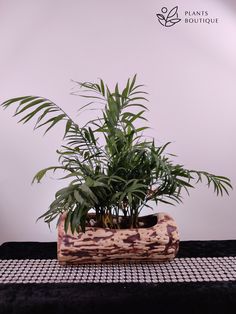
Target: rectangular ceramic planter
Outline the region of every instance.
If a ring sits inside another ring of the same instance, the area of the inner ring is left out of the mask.
[[[177,254],[179,246],[179,236],[177,227],[175,221],[167,213],[158,213],[156,216],[156,223],[153,227],[126,229],[111,229],[91,227],[87,227],[85,232],[72,234],[70,229],[66,234],[64,230],[65,215],[61,215],[58,227],[58,260],[60,264],[76,264],[99,263],[119,262],[162,261],[172,260]]]

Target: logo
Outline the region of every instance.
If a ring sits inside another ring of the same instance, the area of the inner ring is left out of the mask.
[[[161,11],[161,15],[160,13],[156,15],[160,24],[166,27],[170,27],[176,24],[182,20],[178,17],[178,15],[177,10],[178,12],[178,6],[176,6],[168,12],[168,9],[166,7],[162,7]]]

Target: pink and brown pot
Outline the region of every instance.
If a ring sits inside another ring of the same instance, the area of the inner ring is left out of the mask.
[[[58,227],[58,249],[57,247],[58,260],[60,264],[82,264],[93,263],[126,262],[155,261],[159,262],[172,260],[177,254],[179,246],[179,235],[176,223],[167,213],[159,213],[155,216],[156,222],[152,227],[144,227],[129,229],[114,229],[91,227],[86,227],[85,232],[72,234],[71,230],[64,232],[65,215],[62,215]]]

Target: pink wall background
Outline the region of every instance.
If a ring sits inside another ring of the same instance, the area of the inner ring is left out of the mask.
[[[100,76],[112,86],[115,82],[125,83],[126,79],[137,72],[139,83],[144,83],[149,94],[149,116],[151,129],[148,134],[155,137],[160,144],[171,141],[169,151],[178,155],[177,161],[189,168],[200,169],[230,177],[234,186],[236,181],[235,161],[236,153],[235,143],[236,125],[235,121],[236,107],[235,85],[236,81],[236,6],[234,0],[183,0],[179,1],[91,0],[86,1],[74,0],[37,0],[0,0],[0,91],[0,101],[17,96],[32,94],[44,96],[54,101],[74,117],[79,106],[84,103],[81,99],[70,95],[73,84],[70,79],[81,81],[95,81]],[[38,216],[45,211],[52,200],[56,191],[66,183],[49,177],[40,184],[31,185],[32,176],[40,169],[57,163],[56,149],[60,147],[63,128],[59,127],[43,138],[41,131],[33,132],[30,123],[24,126],[17,124],[17,120],[11,117],[13,110],[0,111],[0,243],[8,241],[56,241],[56,228],[52,223],[51,232],[43,221],[35,222]],[[168,211],[178,223],[182,240],[207,239],[236,239],[236,211],[235,207],[236,191],[232,191],[229,197],[218,198],[202,184],[191,191],[190,198],[186,195],[183,204],[172,207],[162,204],[155,211]],[[164,5],[169,8],[179,5],[179,17],[184,18],[184,10],[207,10],[211,16],[220,18],[218,24],[186,24],[182,21],[173,27],[165,28],[159,24],[156,15]]]

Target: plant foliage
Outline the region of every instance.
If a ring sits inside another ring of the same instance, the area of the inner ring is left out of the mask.
[[[89,103],[79,109],[90,109],[95,103],[101,107],[101,115],[97,118],[89,121],[84,125],[80,125],[58,106],[46,98],[35,96],[25,96],[7,100],[2,105],[4,109],[17,104],[14,116],[20,116],[19,122],[26,123],[33,120],[35,129],[43,128],[46,133],[60,122],[65,122],[64,143],[57,152],[59,156],[59,166],[52,166],[41,170],[34,176],[33,181],[40,182],[48,171],[64,170],[66,175],[62,178],[71,179],[70,184],[56,192],[55,199],[50,205],[48,210],[41,216],[48,224],[63,213],[67,212],[65,227],[66,232],[70,226],[72,232],[85,230],[88,213],[92,208],[96,214],[96,221],[99,226],[110,228],[120,228],[119,218],[120,214],[128,219],[130,228],[138,226],[138,217],[143,207],[152,201],[173,204],[182,200],[182,190],[187,191],[197,183],[206,180],[208,187],[212,186],[217,195],[228,194],[228,190],[232,187],[230,181],[227,177],[216,175],[203,171],[185,169],[183,165],[173,163],[168,154],[164,154],[169,142],[162,146],[156,146],[154,139],[150,141],[143,135],[148,126],[137,127],[137,122],[141,120],[145,122],[146,102],[146,94],[143,90],[143,85],[136,84],[136,75],[129,80],[122,91],[117,84],[112,92],[101,78],[97,83],[84,82],[84,83],[76,82],[82,92],[81,97],[89,98]]]

